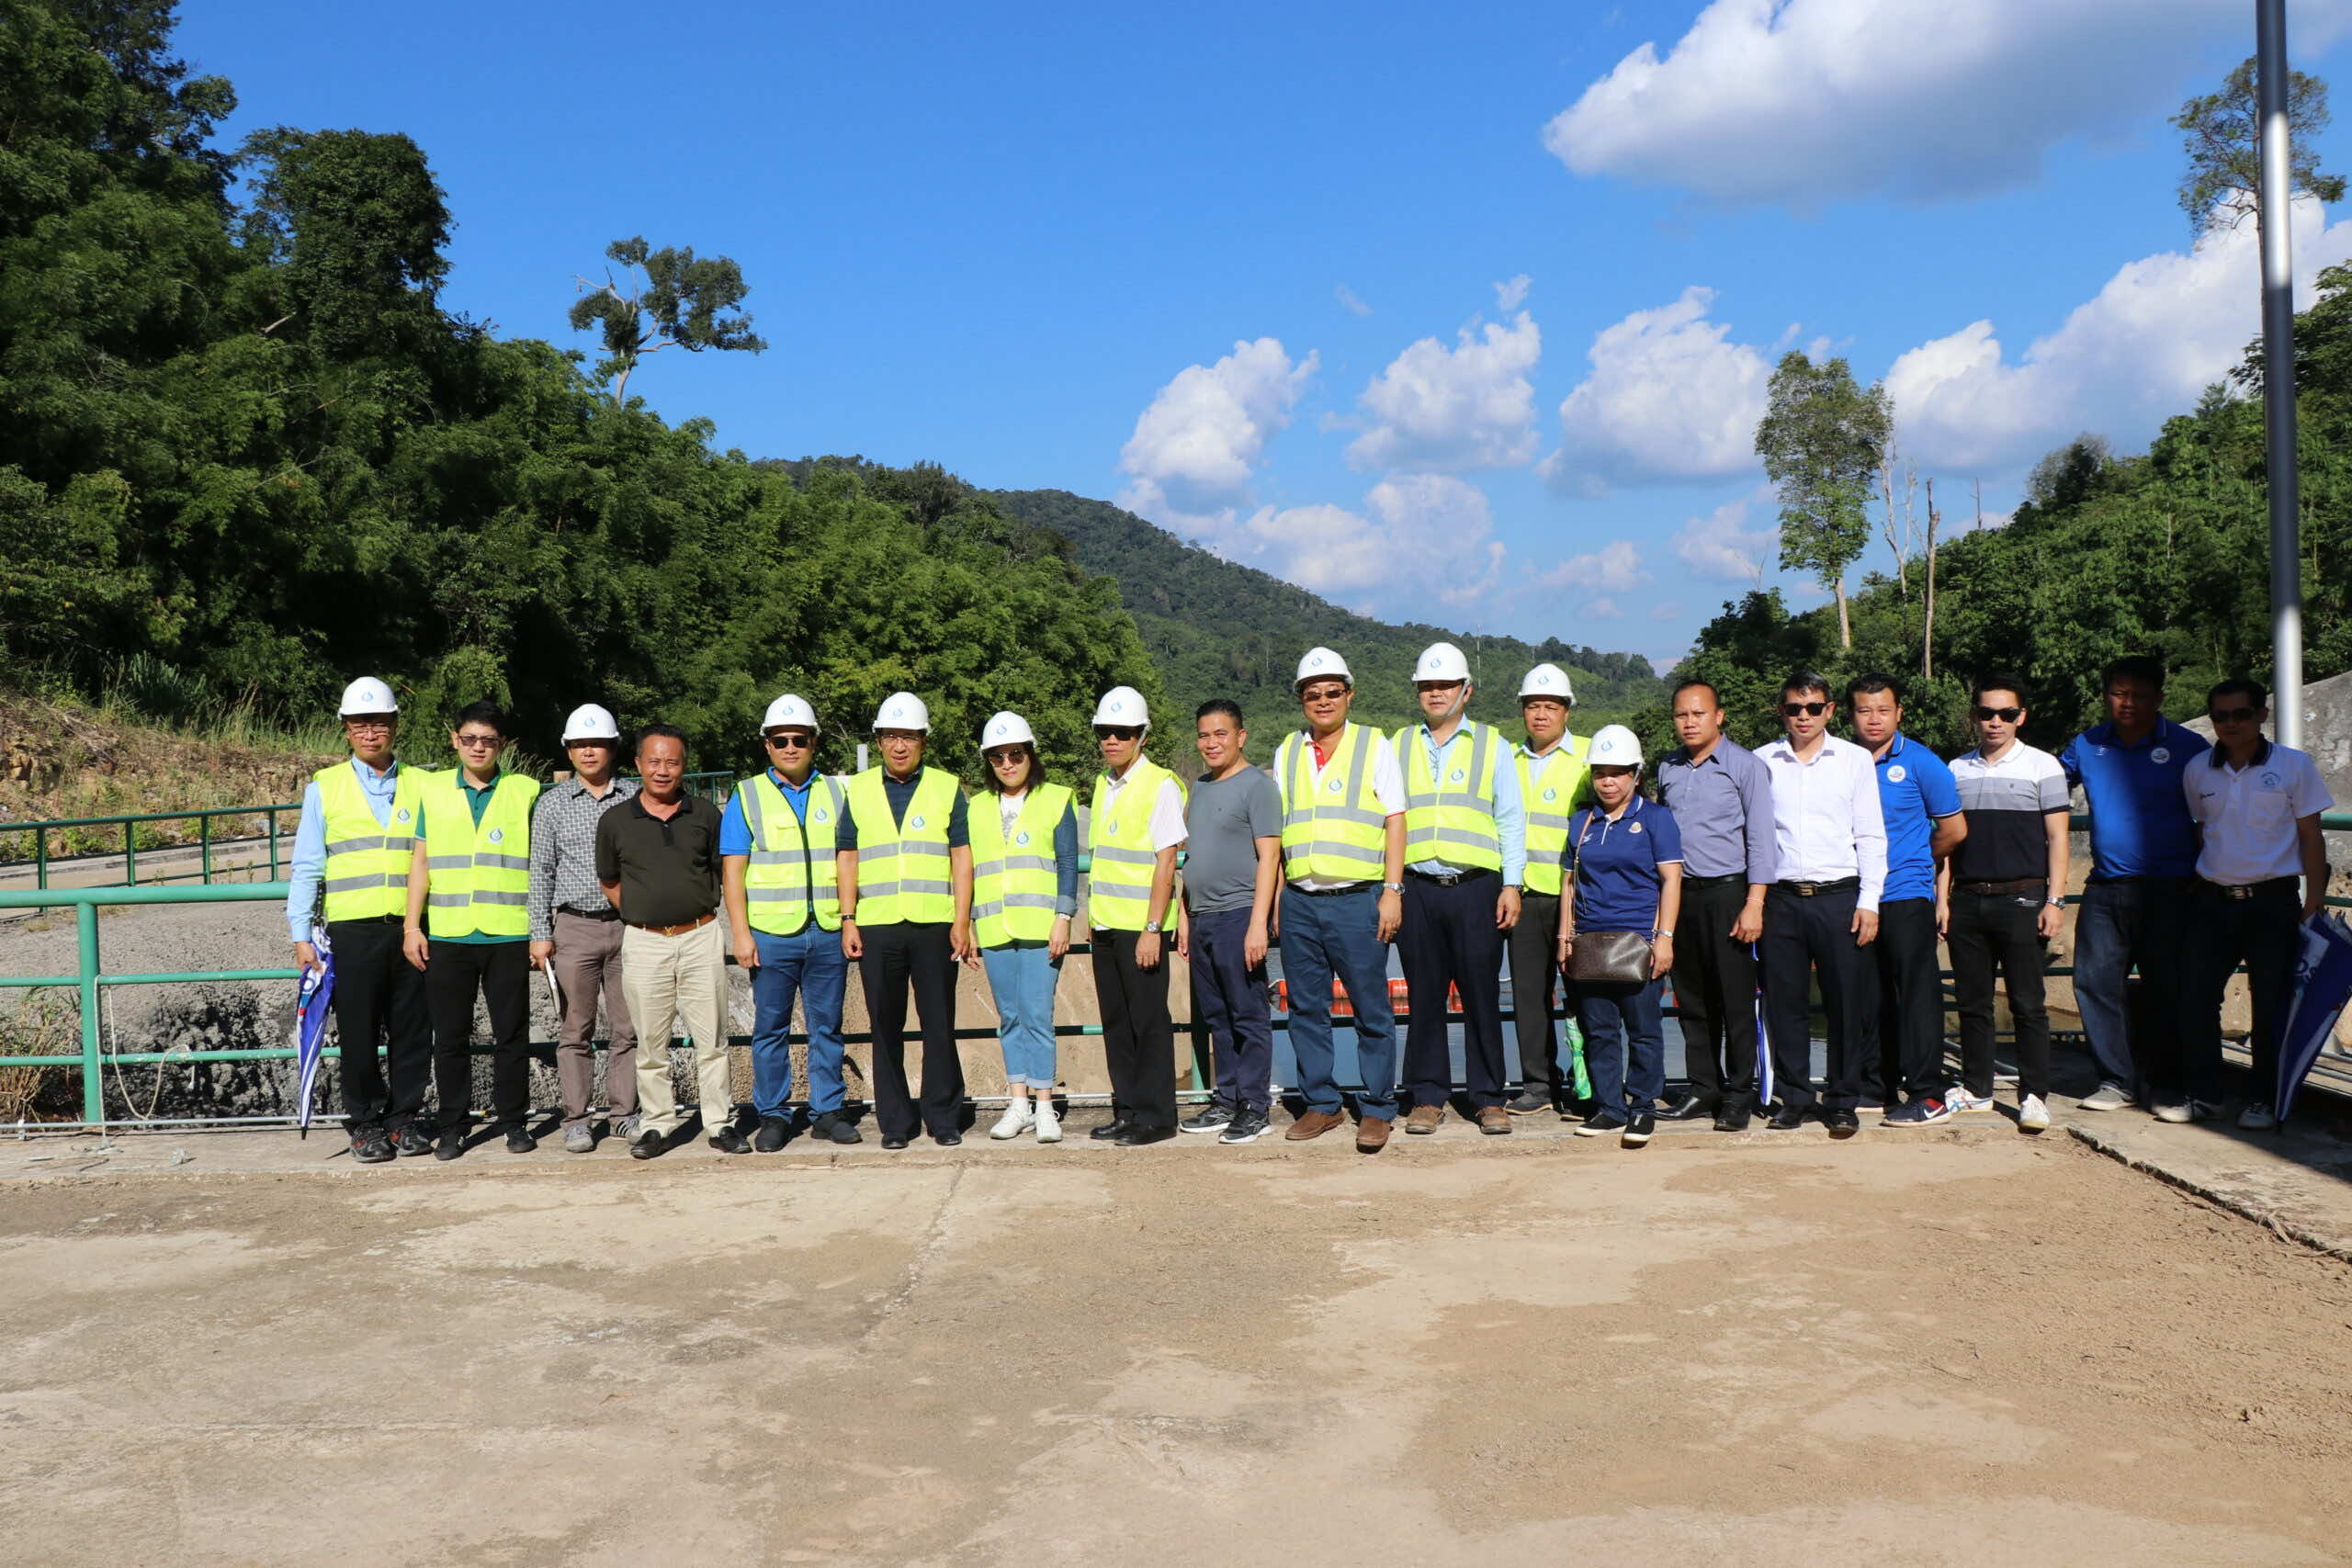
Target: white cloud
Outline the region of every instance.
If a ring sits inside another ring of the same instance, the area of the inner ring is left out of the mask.
[[[2191,408],[2201,389],[2233,367],[2259,329],[2258,235],[2248,226],[2209,235],[2192,253],[2165,253],[2131,262],[2118,270],[2095,298],[2074,310],[2056,331],[2031,343],[2018,359],[2009,360],[1990,320],[1982,320],[1903,354],[1885,377],[1905,450],[1924,464],[1949,468],[2018,468],[2084,429],[2105,434],[2127,450],[2151,437],[2165,419]],[[2352,257],[2352,220],[2327,226],[2319,205],[2305,200],[2294,211],[2297,298],[2308,304],[2319,268]]]
[[[1120,468],[1131,478],[1118,503],[1156,521],[1196,527],[1214,525],[1223,513],[1246,502],[1253,469],[1271,436],[1290,423],[1291,411],[1318,366],[1314,351],[1295,365],[1279,339],[1236,342],[1233,353],[1207,367],[1193,365],[1178,373],[1145,409],[1121,455]]]
[[[1426,608],[1430,596],[1448,605],[1469,605],[1487,598],[1499,581],[1506,547],[1494,537],[1488,499],[1477,486],[1446,475],[1391,475],[1370,489],[1362,513],[1329,504],[1261,509],[1216,542],[1224,553],[1352,605]]]
[[[1451,351],[1432,336],[1412,344],[1370,382],[1360,400],[1374,422],[1348,448],[1350,462],[1359,468],[1458,469],[1516,466],[1529,461],[1535,452],[1533,387],[1528,377],[1540,359],[1541,333],[1528,313],[1522,310],[1508,323],[1470,323]]]
[[[1649,580],[1651,574],[1643,568],[1639,548],[1632,540],[1617,539],[1603,546],[1600,550],[1576,555],[1536,579],[1537,587],[1552,590],[1577,590],[1597,593],[1623,593]]]
[[[1598,333],[1587,354],[1592,369],[1559,406],[1563,446],[1542,465],[1545,476],[1576,494],[1602,495],[1614,484],[1716,479],[1754,469],[1753,432],[1764,411],[1771,365],[1756,347],[1728,340],[1729,326],[1706,319],[1715,293],[1693,285],[1672,304],[1634,312]]]
[[[1808,204],[1885,195],[1924,199],[1977,194],[2030,181],[2052,145],[2134,128],[2178,103],[2183,80],[2211,61],[2217,44],[2250,53],[2253,31],[2245,7],[2204,0],[1713,0],[1668,51],[1645,41],[1544,127],[1544,144],[1573,171],[1675,186],[1729,201]],[[2290,37],[2308,57],[2352,28],[2352,6],[2339,0],[2291,5]]]
[[[1777,561],[1778,525],[1756,530],[1746,526],[1750,507],[1769,501],[1770,491],[1761,491],[1722,504],[1704,517],[1690,517],[1671,540],[1675,555],[1693,573],[1703,578],[1759,583],[1767,570]]]
[[[1623,612],[1611,598],[1600,597],[1589,601],[1582,607],[1582,614],[1589,618],[1604,619],[1623,618]]]
[[[1339,304],[1351,314],[1360,318],[1368,317],[1374,313],[1373,308],[1364,302],[1345,282],[1336,285],[1335,297]]]
[[[1524,301],[1529,292],[1532,281],[1529,274],[1521,273],[1506,281],[1499,281],[1493,284],[1499,311],[1506,314],[1518,310]]]

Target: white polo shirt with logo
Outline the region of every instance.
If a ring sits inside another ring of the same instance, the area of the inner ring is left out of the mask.
[[[2307,753],[2266,741],[2249,764],[2241,769],[2229,764],[2220,745],[2182,770],[2182,783],[2188,808],[2202,829],[2203,841],[2195,867],[2197,875],[2221,885],[2242,886],[2302,874],[2297,823],[2301,818],[2326,811],[2335,803],[2313,762]]]

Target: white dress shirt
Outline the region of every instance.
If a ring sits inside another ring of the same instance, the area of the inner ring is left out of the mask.
[[[1860,877],[1858,909],[1877,911],[1886,874],[1886,845],[1881,798],[1874,760],[1867,750],[1835,737],[1826,737],[1810,762],[1801,761],[1785,735],[1758,750],[1772,778],[1779,880],[1815,883]]]
[[[2302,874],[2298,819],[2327,811],[2335,801],[2312,759],[2302,751],[2267,742],[2249,765],[2242,769],[2230,765],[2221,746],[2194,759],[2180,772],[2188,807],[2203,829],[2202,845],[2195,868],[2197,875],[2216,883],[2237,886]]]
[[[1187,838],[1182,788],[1173,773],[1160,781],[1160,787],[1154,800],[1149,819],[1154,852],[1182,845]],[[1105,785],[1104,803],[1106,810],[1112,807],[1135,773],[1134,762],[1115,776],[1105,771],[1099,776]]]

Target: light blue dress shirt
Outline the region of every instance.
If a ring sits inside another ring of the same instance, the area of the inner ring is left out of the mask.
[[[1525,812],[1519,782],[1515,745],[1495,731],[1488,745],[1487,766],[1502,857],[1501,877],[1505,887],[1518,887],[1522,884],[1525,861]],[[1430,764],[1432,777],[1443,778],[1446,758],[1456,748],[1471,749],[1474,743],[1465,719],[1442,746],[1436,742],[1427,722],[1415,726],[1413,733]],[[1471,869],[1430,856],[1408,863],[1424,871],[1442,874],[1466,873]]]
[[[319,784],[314,779],[306,785],[292,855],[286,914],[292,942],[310,942],[326,860],[323,812]],[[354,756],[347,762],[356,774],[370,809],[380,826],[389,824],[401,764],[397,761],[380,775]]]

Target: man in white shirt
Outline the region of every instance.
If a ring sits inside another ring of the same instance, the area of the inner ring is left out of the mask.
[[[1767,1125],[1777,1130],[1795,1129],[1815,1109],[1834,1137],[1849,1136],[1859,1129],[1858,1100],[1863,1021],[1875,998],[1875,973],[1862,949],[1874,940],[1886,871],[1885,835],[1875,764],[1869,750],[1828,734],[1837,709],[1826,677],[1808,671],[1793,675],[1782,685],[1781,712],[1786,733],[1758,752],[1771,775],[1778,878],[1769,892],[1759,952],[1770,1072],[1779,1104]],[[1827,1025],[1826,1076],[1817,1090],[1810,1077],[1809,991],[1817,974]]]
[[[2272,1103],[2281,1030],[2292,992],[2301,926],[2324,909],[2329,874],[2319,818],[2335,801],[2308,754],[2270,742],[2261,731],[2269,716],[2265,688],[2251,680],[2232,678],[2211,688],[2206,705],[2216,739],[2211,750],[2182,770],[2188,808],[2202,829],[2188,945],[2187,1017],[2182,1032],[2183,1062],[2177,1074],[2151,1072],[2153,1112],[2159,1121],[2179,1123],[2218,1115],[2222,1100],[2221,1011],[2224,987],[2240,961],[2247,967],[2251,1008],[2252,1089],[2238,1125],[2258,1131],[2277,1125]]]
[[[1177,852],[1186,837],[1182,789],[1175,774],[1143,755],[1149,717],[1141,694],[1121,685],[1105,694],[1094,713],[1093,727],[1105,770],[1097,778],[1089,816],[1091,867],[1088,897],[1092,968],[1101,1010],[1105,1063],[1113,1091],[1114,1118],[1091,1132],[1090,1137],[1126,1148],[1165,1141],[1176,1136],[1173,1043],[1163,950],[1172,905]]]

